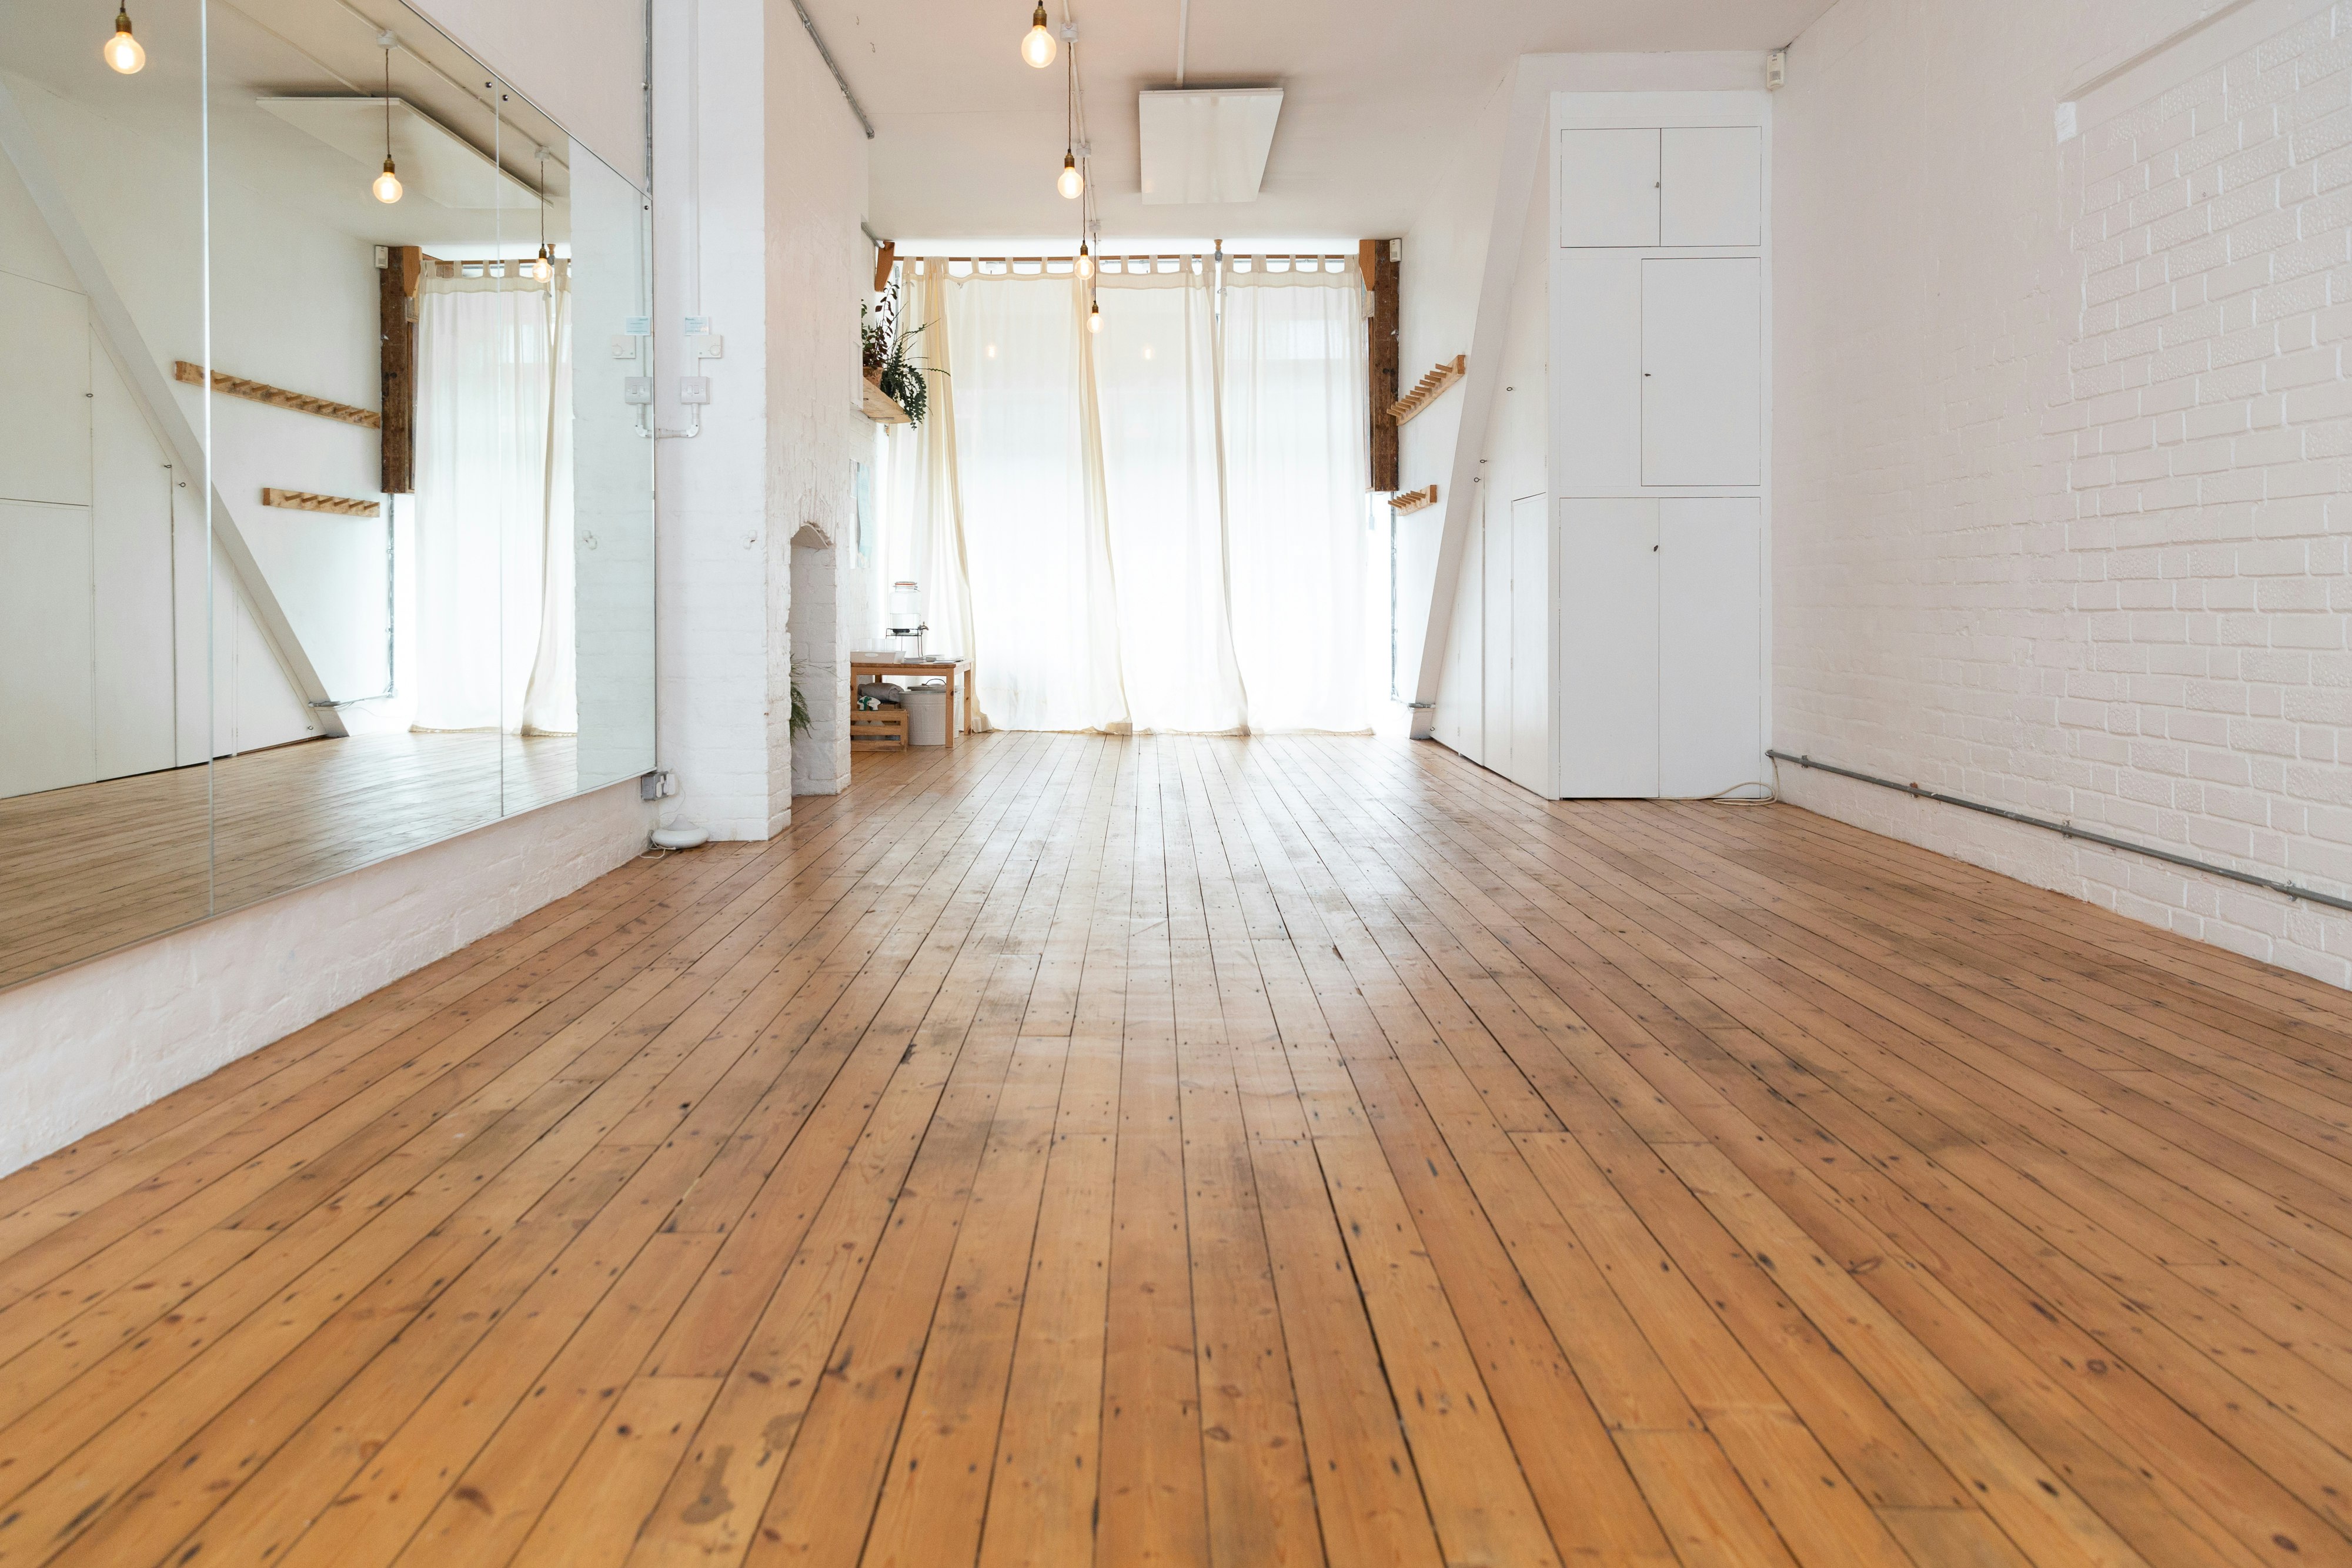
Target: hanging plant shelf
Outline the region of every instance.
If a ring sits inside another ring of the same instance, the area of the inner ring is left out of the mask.
[[[877,372],[868,372],[864,379],[863,412],[869,420],[881,423],[910,424],[914,422],[905,408],[879,388]]]

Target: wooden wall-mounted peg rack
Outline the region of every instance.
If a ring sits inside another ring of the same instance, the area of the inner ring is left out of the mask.
[[[1401,424],[1414,417],[1448,387],[1462,379],[1466,372],[1466,354],[1458,354],[1449,362],[1443,362],[1423,376],[1411,391],[1389,406],[1387,413],[1391,422]]]

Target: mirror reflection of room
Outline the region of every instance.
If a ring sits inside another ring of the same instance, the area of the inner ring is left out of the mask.
[[[652,765],[651,445],[631,382],[647,368],[646,198],[406,7],[281,0],[135,8],[107,27],[86,6],[6,0],[0,10],[0,984],[641,771]],[[596,322],[593,355],[573,352],[583,305]]]

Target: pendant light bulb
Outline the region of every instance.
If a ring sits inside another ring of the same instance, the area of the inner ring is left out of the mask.
[[[380,173],[371,184],[372,194],[381,203],[387,204],[396,204],[402,199],[403,186],[396,174],[392,148],[392,99],[389,77],[390,44],[384,44],[384,67],[385,157]],[[390,38],[388,32],[383,37]]]
[[[125,7],[119,9],[114,34],[102,47],[101,55],[106,64],[116,72],[126,75],[135,74],[143,68],[146,62],[145,51],[134,37],[131,22]]]
[[[1024,36],[1021,45],[1021,54],[1024,61],[1033,68],[1044,68],[1052,65],[1056,57],[1058,45],[1048,26],[1046,10],[1040,3],[1034,12],[1032,26]]]
[[[1082,279],[1090,279],[1094,275],[1097,267],[1086,243],[1082,241],[1081,247],[1076,259],[1076,275]]]
[[[1098,334],[1101,329],[1101,321],[1098,301],[1091,304],[1087,323],[1087,329],[1090,334]]]
[[[1076,163],[1074,153],[1066,152],[1065,165],[1056,181],[1056,187],[1063,198],[1076,200],[1084,190],[1084,179]]]
[[[531,267],[531,276],[536,281],[546,282],[551,277],[551,250],[543,243]]]

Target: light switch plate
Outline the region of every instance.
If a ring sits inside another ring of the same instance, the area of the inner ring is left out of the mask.
[[[710,401],[710,381],[709,377],[693,376],[679,378],[679,402],[688,404],[708,404]]]
[[[638,355],[636,337],[624,335],[615,335],[611,338],[611,357],[615,360],[635,360]]]
[[[688,352],[695,359],[718,359],[723,357],[724,336],[706,332],[688,339]]]

